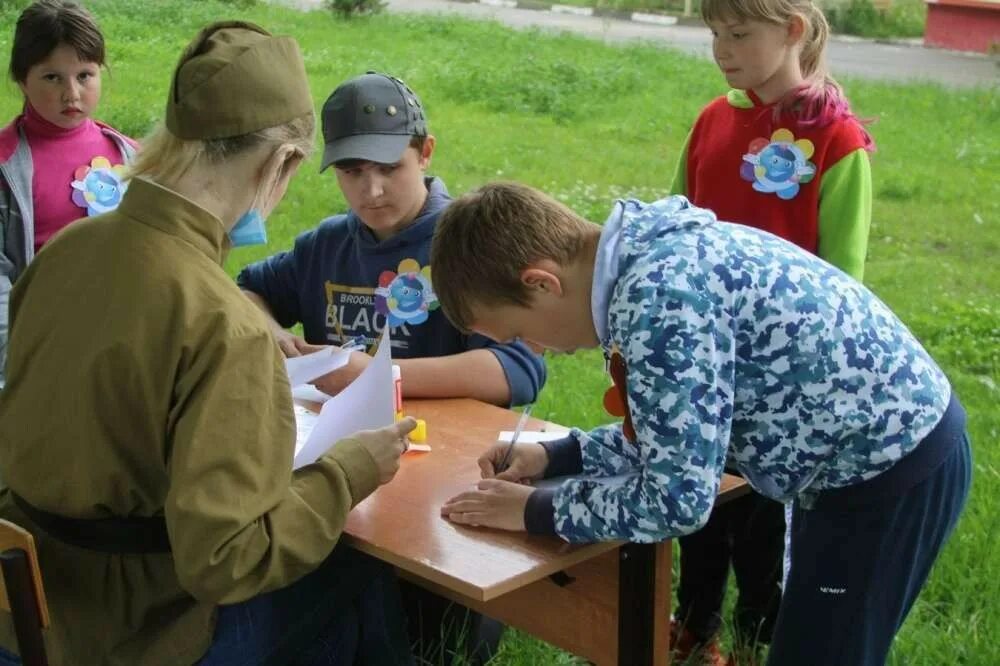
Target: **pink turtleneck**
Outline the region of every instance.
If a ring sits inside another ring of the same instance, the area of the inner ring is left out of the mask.
[[[80,166],[89,166],[93,158],[103,156],[113,164],[121,164],[123,160],[121,153],[113,139],[102,132],[101,128],[89,118],[74,129],[64,129],[45,120],[30,105],[26,103],[23,126],[30,147],[33,165],[32,194],[34,213],[34,243],[36,252],[54,234],[74,220],[87,216],[87,210],[75,204],[72,199],[74,174]]]

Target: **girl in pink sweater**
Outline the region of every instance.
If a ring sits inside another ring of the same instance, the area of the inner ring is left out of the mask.
[[[8,330],[8,304],[10,288],[40,248],[58,231],[76,219],[115,209],[125,188],[120,175],[136,149],[133,140],[91,118],[99,102],[101,90],[101,69],[105,61],[104,38],[92,16],[76,3],[65,0],[37,0],[24,10],[17,21],[10,60],[10,75],[24,94],[24,111],[0,132],[0,388],[2,384]]]

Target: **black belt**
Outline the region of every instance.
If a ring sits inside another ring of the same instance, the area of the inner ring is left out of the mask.
[[[14,502],[36,525],[53,538],[68,544],[86,549],[109,553],[132,554],[167,553],[171,548],[164,517],[121,517],[94,519],[70,518],[47,512],[31,505],[16,493],[12,493]]]

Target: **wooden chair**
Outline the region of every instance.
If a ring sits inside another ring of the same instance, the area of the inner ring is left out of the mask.
[[[49,616],[33,537],[29,532],[11,522],[0,519],[0,568],[2,572],[0,579],[0,609],[11,614],[20,655],[23,666],[48,666],[45,652],[42,629],[49,627]]]

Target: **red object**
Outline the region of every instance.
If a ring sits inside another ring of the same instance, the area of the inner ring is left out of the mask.
[[[625,362],[620,353],[615,352],[610,356],[609,369],[614,385],[607,390],[604,396],[603,403],[606,410],[611,415],[624,418],[622,428],[625,438],[630,442],[635,442],[636,436],[632,421],[628,403],[627,384],[627,370]]]
[[[1000,48],[1000,2],[995,2],[980,0],[927,0],[928,12],[924,40],[926,45],[950,49],[988,53],[993,49]]]
[[[671,661],[680,664],[696,664],[700,666],[729,666],[729,662],[720,654],[718,639],[715,635],[710,640],[702,642],[691,632],[685,627],[681,626],[675,619],[671,619],[669,644],[671,653]]]
[[[403,399],[401,379],[401,371],[400,366],[394,364],[392,367],[393,380],[394,386],[394,409],[397,415],[401,415],[403,410]]]
[[[818,251],[820,196],[820,183],[826,170],[850,153],[865,146],[865,132],[856,121],[838,121],[823,128],[801,128],[796,119],[786,113],[774,121],[774,104],[763,104],[751,90],[748,95],[755,105],[751,108],[736,108],[724,95],[705,106],[694,125],[689,140],[687,152],[685,193],[692,203],[712,209],[720,220],[745,224],[779,236],[814,254]],[[750,166],[743,156],[768,146],[778,129],[788,130],[795,140],[808,140],[814,148],[808,159],[815,168],[814,177],[801,185],[791,199],[784,199],[773,193],[765,194],[756,190],[743,176],[743,169]]]

